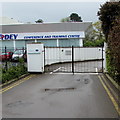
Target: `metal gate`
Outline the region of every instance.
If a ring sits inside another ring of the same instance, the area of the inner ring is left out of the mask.
[[[103,72],[103,48],[101,47],[75,47],[71,46],[73,47],[45,47],[44,50],[44,56],[45,72],[49,72],[53,73],[58,72],[81,73],[94,73]]]

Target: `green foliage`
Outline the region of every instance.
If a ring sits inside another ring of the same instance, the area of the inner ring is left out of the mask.
[[[73,13],[70,15],[70,20],[74,22],[82,22],[82,20],[80,16],[77,15],[79,14]]]
[[[84,47],[102,47],[104,44],[105,39],[103,34],[102,31],[101,27],[101,23],[102,22],[98,21],[94,23],[93,24],[93,29],[91,33],[87,35],[86,36],[84,42]]]
[[[120,83],[120,17],[117,17],[115,21],[114,20],[114,25],[112,29],[110,31],[108,38],[108,43],[109,57],[108,62],[109,64],[108,71],[113,77],[117,82],[118,80],[119,85]]]
[[[106,2],[102,7],[101,5],[100,11],[98,13],[99,19],[100,19],[102,23],[102,27],[103,33],[105,34],[107,45],[108,43],[107,59],[107,67],[108,73],[112,76],[114,80],[118,82],[119,85],[120,83],[120,2]]]
[[[27,69],[24,64],[23,59],[20,59],[20,63],[16,66],[14,66],[10,67],[7,71],[4,67],[3,70],[1,67],[2,75],[2,80],[1,78],[2,82],[3,83],[4,83],[11,80],[12,79],[18,78],[22,75],[26,73],[27,73]]]
[[[96,40],[92,41],[88,40],[84,40],[83,46],[86,47],[100,47],[104,46],[104,40]]]
[[[106,57],[107,66],[107,70],[110,76],[120,85],[120,73],[118,73],[118,70],[117,70],[115,65],[114,64],[113,56],[109,54],[111,53],[110,52],[108,49]]]
[[[62,18],[60,22],[70,22],[70,18],[68,17],[64,18]]]
[[[45,22],[41,19],[36,20],[38,21],[34,21],[37,23],[41,23]]]
[[[96,39],[100,39],[98,40],[102,39],[105,39],[104,35],[102,31],[101,25],[101,21],[96,21],[98,22],[93,23],[93,28],[92,35],[94,39],[95,40]]]
[[[86,35],[85,40],[88,40],[91,41],[91,42],[94,41],[94,42],[98,42],[98,40],[102,42],[104,40],[105,40],[104,34],[102,33],[101,22],[100,21],[98,21],[94,23],[93,24],[92,26],[93,26],[93,29],[92,32],[90,34]],[[95,41],[96,39],[97,41]],[[102,40],[102,41],[101,40]]]
[[[113,23],[116,17],[120,15],[120,2],[106,2],[106,3],[102,5],[99,12],[98,13],[99,18],[102,22],[102,29],[104,34],[105,34],[106,40],[107,42],[109,31],[110,33],[110,28],[111,30],[114,25],[113,24]]]
[[[2,82],[2,65],[0,65],[0,85]]]
[[[62,22],[72,22],[70,21],[75,22],[82,22],[82,20],[80,16],[77,15],[79,14],[73,13],[68,17],[64,18],[63,18],[59,21]]]

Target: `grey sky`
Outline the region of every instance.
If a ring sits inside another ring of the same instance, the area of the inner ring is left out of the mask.
[[[67,17],[72,13],[76,13],[80,15],[82,17],[83,21],[90,21],[94,22],[98,20],[97,13],[100,7],[100,4],[103,4],[103,2],[9,2],[11,3],[6,2],[4,3],[2,3],[2,16],[6,16],[10,18],[13,18],[25,23],[28,22],[33,22],[41,18],[44,22],[60,22],[61,19]]]

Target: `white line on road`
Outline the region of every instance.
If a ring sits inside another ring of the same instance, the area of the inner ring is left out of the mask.
[[[96,74],[98,74],[98,68],[95,68]]]
[[[54,74],[52,73],[57,74],[74,74],[72,73],[62,73],[65,72],[66,68],[64,67],[60,67],[56,69],[49,73],[50,74]],[[93,75],[97,74],[98,76],[98,68],[95,68],[95,73],[74,73],[77,74],[89,74]],[[65,69],[64,70],[63,72],[55,73],[61,69]]]
[[[76,75],[95,75],[99,73],[75,73],[73,74]],[[72,74],[74,73],[67,73],[61,72],[60,72],[58,73],[53,73],[56,74],[67,74],[65,75],[69,74],[67,75]]]
[[[52,70],[54,71],[49,73],[52,74],[55,72],[56,72],[61,69],[65,67],[60,67],[55,70]]]

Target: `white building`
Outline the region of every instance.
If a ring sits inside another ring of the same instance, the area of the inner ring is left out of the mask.
[[[36,42],[40,42],[44,44],[44,46],[55,47],[69,47],[73,46],[77,47],[81,46],[82,48],[83,44],[83,39],[84,39],[86,34],[91,34],[89,33],[93,30],[92,27],[92,22],[69,22],[65,23],[51,23],[33,24],[17,24],[5,25],[1,25],[0,27],[2,27],[2,33],[0,34],[0,38],[2,42],[2,47],[13,47],[14,49],[17,48],[26,47],[26,44],[29,43]]]

